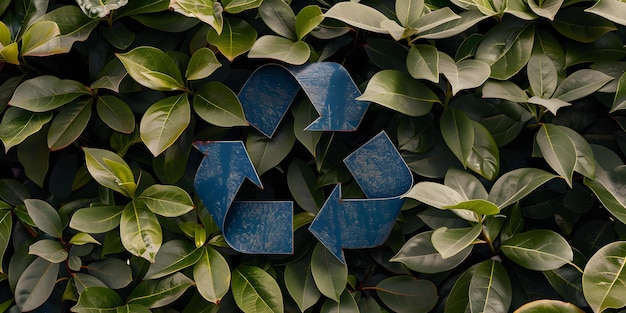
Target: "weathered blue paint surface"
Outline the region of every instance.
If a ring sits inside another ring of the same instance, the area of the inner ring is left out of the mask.
[[[270,64],[258,68],[247,81],[240,91],[238,96],[243,108],[245,116],[249,123],[267,137],[271,138],[287,111],[291,103],[301,88],[310,100],[320,117],[304,129],[311,131],[355,131],[358,127],[369,106],[369,102],[355,100],[361,93],[347,71],[339,63],[319,62],[296,67]]]
[[[328,250],[343,263],[346,263],[342,248],[351,249],[357,249],[374,247],[384,243],[388,237],[404,202],[400,197],[412,187],[413,183],[412,173],[387,135],[381,132],[346,158],[344,162],[366,195],[369,199],[340,199],[340,185],[336,186],[312,223],[309,229]]]
[[[243,181],[247,178],[262,189],[262,184],[242,141],[220,141],[218,142],[195,142],[194,146],[205,155],[197,171],[194,181],[194,187],[203,204],[221,229],[227,243],[235,250],[245,253],[257,253],[286,254],[293,253],[293,203],[289,201],[233,201]]]

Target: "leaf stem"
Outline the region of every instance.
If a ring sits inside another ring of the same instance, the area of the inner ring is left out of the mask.
[[[497,254],[494,246],[492,241],[491,241],[489,237],[485,231],[485,228],[481,226],[481,234],[483,238],[483,239],[488,246],[492,254],[495,255]]]

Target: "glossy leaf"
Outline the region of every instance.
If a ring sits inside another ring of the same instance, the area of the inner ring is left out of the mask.
[[[97,206],[93,207],[83,208],[76,211],[72,216],[69,225],[73,229],[89,233],[103,233],[114,229],[119,225],[123,207],[119,206]]]
[[[272,35],[266,35],[259,38],[255,41],[248,54],[248,58],[268,58],[282,61],[289,64],[298,65],[304,64],[310,58],[310,50],[308,45],[303,41],[293,41],[289,39]]]
[[[507,273],[505,269],[499,262],[493,260],[489,260],[481,263],[477,266],[472,276],[469,286],[469,305],[472,312],[507,312],[511,304],[512,296],[511,284]]]
[[[102,260],[90,263],[86,266],[88,273],[105,283],[109,288],[116,289],[120,289],[129,285],[133,281],[131,267],[124,261],[117,258],[107,258]]]
[[[428,39],[438,39],[449,38],[465,31],[485,19],[489,17],[476,9],[472,9],[458,13],[459,18],[454,19],[445,23],[432,28],[426,31],[421,31],[418,35],[419,38]]]
[[[70,244],[77,245],[83,245],[92,243],[95,244],[102,244],[94,238],[94,237],[89,234],[82,232],[75,234],[69,241]]]
[[[469,294],[469,290],[472,277],[476,270],[479,264],[475,264],[463,272],[459,277],[454,284],[446,301],[444,309],[444,313],[471,312],[469,304],[470,303]]]
[[[474,199],[474,200],[487,199],[488,194],[485,188],[479,179],[473,175],[465,171],[458,169],[454,168],[450,168],[447,172],[444,179],[444,185],[453,189],[459,193],[465,200],[469,200]]]
[[[459,192],[447,186],[433,182],[420,182],[413,186],[411,190],[403,196],[414,199],[440,209],[455,205],[466,200]]]
[[[441,255],[445,259],[453,256],[462,251],[473,243],[480,234],[482,229],[482,225],[477,224],[472,227],[466,228],[454,228],[450,229],[443,227],[436,229],[431,236],[433,246]]]
[[[297,305],[299,309],[303,312],[317,303],[321,296],[321,292],[318,290],[311,272],[311,256],[306,256],[294,262],[288,263],[285,268],[284,275],[285,285],[290,295]]]
[[[346,288],[337,302],[331,299],[326,299],[320,310],[320,313],[342,312],[353,313],[359,313],[359,309],[358,306],[350,292]]]
[[[161,227],[154,213],[151,212],[143,202],[139,200],[135,200],[130,202],[123,210],[120,221],[120,231],[121,241],[123,245],[128,251],[137,256],[145,259],[153,263],[157,253],[161,246],[163,238]]]
[[[582,98],[594,92],[613,79],[613,78],[601,72],[589,69],[581,69],[568,76],[564,81],[559,84],[552,97],[568,102]]]
[[[53,240],[47,239],[43,239],[36,242],[29,246],[29,254],[36,255],[52,263],[60,263],[66,260],[69,254],[63,248],[59,242]]]
[[[306,131],[305,128],[316,120],[319,116],[314,106],[309,101],[305,100],[292,107],[292,113],[294,116],[294,134],[297,140],[314,156],[316,155],[316,148],[322,136],[322,132]]]
[[[189,194],[180,187],[169,185],[160,185],[156,184],[150,186],[144,190],[138,198],[144,203],[146,207],[156,214],[167,217],[175,217],[180,216],[194,209],[195,207]]]
[[[200,260],[193,266],[193,276],[199,293],[208,301],[218,304],[228,291],[231,280],[231,273],[230,268],[226,260],[219,252],[212,248],[208,247],[205,247],[197,250],[201,251]]]
[[[46,112],[57,108],[72,101],[82,95],[89,95],[90,93],[86,87],[77,81],[60,79],[54,76],[44,75],[24,81],[16,89],[13,96],[9,102],[11,106],[21,108],[33,112]]]
[[[489,80],[482,86],[482,96],[485,98],[495,98],[508,100],[514,102],[519,102],[523,103],[528,101],[528,94],[519,87],[512,82],[508,81],[499,81]]]
[[[162,307],[178,299],[194,282],[183,274],[179,272],[170,276],[157,280],[145,280],[140,283],[131,291],[126,300],[128,304],[135,304],[144,306],[148,308],[157,308]]]
[[[35,23],[25,31],[22,40],[22,45],[21,52],[22,56],[37,55],[37,53],[32,53],[39,48],[55,38],[61,34],[58,24],[53,21],[39,21]]]
[[[541,229],[539,230],[532,230],[527,232],[516,234],[502,244],[501,250],[509,259],[522,266],[531,270],[544,271],[556,269],[572,261],[573,257],[573,252],[568,242],[558,234],[549,230]]]
[[[179,240],[171,240],[164,243],[159,250],[156,255],[154,263],[151,263],[145,275],[145,279],[158,279],[184,269],[197,263],[200,259],[202,255],[202,249],[198,249],[190,242]]]
[[[496,205],[500,208],[506,207],[520,200],[525,197],[541,185],[557,176],[548,172],[534,168],[520,168],[506,173],[496,180],[489,194],[488,200]]]
[[[217,126],[225,127],[244,126],[248,126],[248,122],[245,118],[242,106],[238,98],[231,89],[219,82],[209,82],[200,89],[194,97],[193,102],[194,111],[203,119],[208,122]]]
[[[299,159],[294,159],[290,164],[287,171],[287,179],[288,187],[297,204],[308,212],[317,213],[324,203],[325,199],[324,193],[322,189],[317,188],[315,175],[309,166]]]
[[[233,14],[242,12],[246,10],[257,8],[262,2],[262,0],[223,0],[222,3],[224,10],[225,11]]]
[[[416,79],[425,79],[438,84],[439,78],[439,53],[435,47],[430,45],[415,45],[410,48],[406,61],[406,67],[411,76]]]
[[[59,214],[52,206],[43,200],[35,199],[26,199],[24,202],[29,215],[37,227],[42,231],[56,238],[61,238],[63,227]]]
[[[143,46],[134,49],[126,53],[118,54],[116,56],[122,63],[131,77],[140,84],[150,89],[167,91],[176,90],[186,90],[180,71],[173,59],[164,52],[155,47]]]
[[[440,123],[441,133],[446,144],[464,166],[466,166],[468,158],[472,150],[474,139],[474,127],[472,126],[472,122],[464,112],[455,108],[448,107],[443,113],[440,119]]]
[[[487,129],[481,124],[475,121],[471,121],[474,137],[472,148],[466,160],[466,164],[468,168],[489,180],[495,179],[499,173],[500,165],[499,149],[494,139]]]
[[[379,33],[387,33],[386,29],[381,27],[381,23],[389,19],[379,11],[371,7],[355,2],[341,2],[334,5],[325,13],[325,17],[339,20],[353,26],[366,30]]]
[[[377,284],[376,289],[377,294],[385,304],[395,312],[403,313],[414,312],[428,312],[436,306],[438,299],[437,289],[434,284],[427,280],[401,275],[403,276],[394,276],[383,280]]]
[[[193,0],[178,0],[170,3],[170,8],[176,12],[191,18],[196,18],[212,26],[218,33],[222,33],[223,24],[222,7],[220,3],[214,0],[209,1]]]
[[[433,103],[440,102],[439,98],[425,85],[419,81],[414,79],[405,73],[394,70],[384,70],[375,74],[370,80],[363,94],[355,99],[363,101],[372,101],[391,109],[410,116],[421,116],[430,113]]]
[[[444,259],[434,247],[432,243],[432,235],[434,231],[428,231],[417,234],[408,240],[394,257],[389,260],[392,262],[398,262],[402,263],[414,271],[422,273],[437,273],[446,271],[456,267],[468,257],[472,250],[472,246],[468,246],[453,256]]]
[[[626,242],[613,242],[603,247],[590,258],[584,270],[582,283],[584,296],[594,312],[601,312],[608,308],[620,308],[626,305],[626,300],[621,296],[626,290],[626,286],[624,278],[626,275],[624,268],[624,263],[626,260]]]
[[[222,32],[219,34],[213,29],[209,30],[207,37],[208,42],[216,46],[221,53],[231,62],[238,56],[250,50],[257,38],[257,33],[255,28],[242,19],[230,18],[225,19]]]
[[[346,287],[348,276],[348,270],[346,265],[338,261],[323,245],[318,243],[313,251],[311,262],[311,272],[315,283],[319,291],[325,296],[338,302],[343,291]]]
[[[166,98],[158,101],[149,107],[144,114],[141,120],[139,129],[141,138],[153,155],[158,156],[175,142],[190,123],[191,115],[191,110],[187,94],[183,94]]]
[[[124,160],[118,155],[112,152],[106,150],[93,148],[83,148],[87,168],[92,177],[101,185],[108,188],[119,192],[128,197],[133,197],[136,187],[134,180],[134,176],[130,168]]]
[[[52,263],[42,258],[37,258],[29,265],[20,276],[15,287],[15,302],[21,311],[31,311],[41,306],[52,294],[60,267],[59,263]]]
[[[274,313],[280,313],[284,312],[283,301],[279,286],[272,276],[260,268],[253,266],[239,266],[233,270],[231,286],[233,296],[237,305],[243,312],[248,313],[256,312],[261,313],[267,312]]]
[[[274,136],[271,140],[258,133],[254,132],[250,132],[246,140],[246,148],[259,176],[260,175],[273,168],[281,162],[289,153],[295,143],[295,137],[292,131],[292,126],[288,124],[284,124]]]
[[[128,3],[128,0],[121,0],[105,1],[105,2],[93,0],[76,0],[81,9],[83,10],[84,14],[92,18],[102,18],[108,15],[111,11],[122,7]]]
[[[528,5],[533,12],[538,15],[548,19],[553,20],[560,8],[564,1],[562,0],[557,0],[541,1],[529,0]]]
[[[540,300],[536,300],[525,304],[514,311],[514,313],[583,313],[584,311],[573,304],[557,300],[545,299]]]
[[[91,101],[82,101],[69,104],[60,109],[58,113],[53,120],[48,131],[48,135],[47,140],[48,146],[52,151],[64,148],[73,143],[82,133],[87,126],[88,123],[91,116]]]
[[[550,98],[556,89],[558,79],[556,66],[550,57],[544,54],[533,54],[528,62],[527,69],[527,75],[533,95],[543,98]]]
[[[586,178],[584,181],[585,185],[589,187],[608,211],[619,220],[623,222],[626,221],[626,187],[625,180],[626,166],[619,166],[610,170],[605,170],[600,167],[596,167],[596,176],[594,180]]]
[[[491,70],[488,64],[482,61],[470,59],[456,62],[446,54],[442,53],[439,53],[439,71],[446,77],[452,88],[452,94],[454,95],[463,90],[477,87],[483,84],[490,76]]]
[[[617,89],[613,103],[610,112],[611,113],[615,112],[619,110],[623,110],[626,109],[626,75],[622,74],[619,78]]]
[[[52,118],[52,113],[50,112],[37,113],[14,107],[9,107],[4,114],[0,123],[0,139],[4,143],[5,152],[11,150],[9,149],[21,143],[30,136],[40,131],[44,125],[48,123]]]
[[[13,228],[13,219],[10,210],[5,209],[8,208],[8,204],[4,203],[5,202],[0,202],[0,263],[2,263],[7,248],[10,241],[12,228]]]
[[[207,48],[202,48],[195,51],[191,57],[189,61],[185,75],[187,80],[196,80],[205,78],[212,74],[216,70],[223,65],[216,59],[215,54],[211,50]]]
[[[124,101],[117,97],[110,95],[105,95],[98,98],[96,105],[97,114],[102,120],[106,124],[114,130],[123,133],[128,134],[132,133],[135,128],[135,118],[133,113],[129,106]]]
[[[598,11],[594,10],[593,6],[585,11],[582,7],[572,7],[559,10],[559,12],[552,24],[558,32],[568,37],[578,41],[588,43],[597,40],[605,34],[615,29],[615,25],[611,23],[610,19],[602,18]],[[610,2],[604,2],[595,7],[598,8],[607,4],[611,7]],[[591,11],[597,15],[586,13]],[[619,5],[613,8],[618,9]]]
[[[115,312],[115,308],[123,304],[122,300],[116,292],[106,287],[89,287],[84,289],[79,298],[77,303],[71,308],[72,312],[83,313],[92,313],[94,312],[111,313]]]
[[[542,106],[549,110],[552,114],[556,115],[558,110],[563,107],[571,106],[572,104],[568,102],[566,102],[560,99],[556,98],[545,99],[534,96],[532,96],[526,101],[529,103],[537,104]]]
[[[265,24],[273,31],[277,34],[293,41],[301,39],[297,34],[296,27],[296,17],[289,4],[281,0],[264,0],[259,7],[259,15]]]
[[[317,27],[324,20],[324,16],[319,6],[315,5],[310,5],[301,9],[295,17],[295,30],[297,35],[297,39],[301,40],[309,33]]]

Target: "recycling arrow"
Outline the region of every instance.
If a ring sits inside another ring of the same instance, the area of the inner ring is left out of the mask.
[[[383,244],[389,236],[404,201],[400,196],[407,192],[413,185],[413,177],[410,170],[385,132],[383,131],[345,158],[344,162],[368,199],[340,199],[341,187],[337,185],[311,224],[309,229],[328,250],[343,263],[345,263],[343,249],[353,249],[370,248]]]
[[[216,141],[214,142],[195,142],[194,146],[205,155],[197,171],[194,181],[194,187],[202,202],[222,231],[226,242],[234,249],[239,252],[248,253],[293,254],[293,201],[234,201],[236,194],[246,178],[259,187],[263,188],[259,177],[242,142],[238,141]]]
[[[368,102],[355,100],[361,93],[345,68],[338,63],[326,62],[318,62],[296,67],[270,64],[258,68],[245,83],[238,95],[248,122],[267,137],[271,138],[298,92],[301,88],[310,100],[320,117],[309,125],[305,130],[316,131],[355,131],[358,127],[369,106]]]

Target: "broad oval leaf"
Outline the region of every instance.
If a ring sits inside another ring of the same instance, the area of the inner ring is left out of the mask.
[[[457,16],[461,18],[456,18],[437,26],[422,32],[422,31],[419,32],[418,37],[424,39],[442,39],[451,37],[459,34],[470,28],[485,19],[489,18],[489,15],[486,15],[476,9],[472,9],[460,12]]]
[[[22,56],[37,55],[39,54],[35,51],[43,45],[53,40],[53,39],[61,34],[61,32],[57,23],[53,21],[38,21],[30,26],[24,33],[22,37],[22,43],[21,52]]]
[[[93,206],[95,207],[82,208],[76,211],[72,216],[69,225],[72,228],[76,230],[88,233],[104,233],[114,229],[119,225],[123,207],[121,206]]]
[[[225,11],[233,14],[242,12],[246,10],[257,8],[262,2],[262,0],[222,0],[221,2]]]
[[[468,59],[456,62],[445,53],[439,53],[439,71],[446,77],[452,88],[452,94],[454,95],[462,90],[475,88],[483,84],[490,76],[491,70],[488,64],[480,60]]]
[[[134,49],[126,53],[118,54],[116,56],[122,63],[131,77],[140,84],[150,89],[167,91],[176,90],[186,90],[179,68],[171,57],[164,52],[155,47],[143,46]]]
[[[311,270],[311,256],[309,254],[299,260],[289,263],[285,267],[284,276],[284,280],[287,290],[302,312],[303,312],[317,303],[321,296],[321,294],[316,285]]]
[[[581,69],[571,74],[562,82],[558,86],[553,95],[553,97],[564,101],[569,102],[579,99],[591,94],[613,79],[614,78],[599,71],[588,69]]]
[[[573,6],[561,9],[551,24],[558,32],[568,37],[580,42],[589,43],[597,40],[608,32],[614,31],[616,27],[611,21],[610,15],[605,16],[598,14],[600,10],[595,10],[609,4],[604,8],[611,8],[616,10],[620,10],[620,6],[612,6],[610,1],[598,1],[595,5],[585,10],[583,7]],[[590,12],[595,14],[587,13]]]
[[[72,312],[83,313],[93,313],[97,312],[108,313],[114,313],[116,307],[123,305],[123,302],[118,293],[106,287],[88,287],[83,290],[78,299],[78,302],[71,309]]]
[[[61,34],[42,44],[38,47],[30,51],[29,55],[45,56],[66,53],[72,49],[74,43],[78,41],[86,41],[92,30],[98,25],[99,19],[91,19],[83,14],[77,6],[67,5],[63,5],[47,13],[40,18],[37,23],[44,21],[51,21],[57,23]]]
[[[314,249],[311,259],[311,272],[315,283],[319,291],[325,296],[338,302],[346,286],[348,278],[348,270],[346,264],[343,264],[336,258],[319,242]]]
[[[102,121],[114,130],[122,133],[129,134],[133,132],[135,128],[135,117],[130,107],[122,100],[117,97],[110,95],[99,96],[96,105],[96,110],[98,115]]]
[[[141,305],[150,308],[157,308],[165,306],[177,300],[194,282],[182,273],[178,272],[170,276],[157,280],[145,280],[138,284],[130,293],[127,298],[127,303]]]
[[[60,243],[54,240],[47,239],[43,239],[34,243],[29,246],[29,254],[36,255],[52,263],[60,263],[66,260],[68,256],[68,252],[62,247]]]
[[[444,313],[454,313],[463,312],[467,313],[471,312],[469,305],[470,301],[469,296],[469,290],[472,277],[477,268],[480,263],[472,266],[463,272],[456,281],[452,287],[446,301],[444,308]]]
[[[514,262],[528,269],[539,271],[546,271],[556,269],[572,261],[573,259],[573,252],[568,242],[561,236],[557,233],[546,229],[538,229],[522,233],[516,234],[502,244],[501,251],[510,259]]]
[[[200,260],[194,265],[193,272],[193,277],[196,283],[197,288],[202,297],[208,301],[218,304],[228,291],[231,281],[231,273],[230,268],[225,258],[216,250],[210,247],[206,247],[199,249],[200,253]]]
[[[589,187],[598,198],[603,205],[611,214],[624,223],[626,219],[626,166],[622,165],[608,171],[598,166],[596,170],[596,176],[594,180],[587,178],[584,179],[584,184]]]
[[[32,135],[38,132],[51,120],[53,115],[52,112],[46,112],[38,113],[29,111],[15,107],[9,107],[4,114],[0,123],[0,139],[3,143],[5,148],[5,152],[7,152],[13,147],[23,142]]]
[[[427,274],[432,273],[440,273],[454,268],[460,264],[468,257],[472,250],[472,245],[468,246],[453,256],[444,259],[438,251],[434,247],[432,243],[432,235],[434,231],[426,231],[414,236],[407,241],[396,255],[389,260],[392,262],[398,262],[402,263],[414,271]]]
[[[341,295],[338,301],[335,301],[331,299],[326,299],[319,312],[322,313],[343,312],[348,313],[359,313],[359,308],[352,295],[346,288]]]
[[[36,258],[24,271],[20,276],[15,287],[15,301],[20,310],[24,312],[33,310],[41,306],[50,296],[54,288],[59,271],[60,263],[52,263],[42,258]]]
[[[433,246],[441,255],[444,259],[455,255],[471,245],[481,233],[482,229],[482,224],[477,224],[472,227],[466,228],[452,228],[442,227],[435,230],[432,235],[431,238]]]
[[[63,230],[63,225],[60,217],[57,211],[49,204],[43,200],[35,199],[26,199],[24,201],[28,214],[38,228],[42,231],[56,238],[61,238]]]
[[[355,99],[362,101],[372,101],[391,109],[410,116],[420,116],[428,114],[431,111],[433,103],[441,102],[435,93],[420,81],[414,79],[407,74],[396,70],[384,70],[375,74],[368,83],[366,89],[363,94]]]
[[[92,243],[95,244],[102,244],[92,236],[89,234],[84,232],[80,232],[72,236],[72,237],[69,241],[70,244],[77,245],[83,245]]]
[[[122,213],[120,223],[120,231],[121,241],[126,250],[135,255],[143,258],[151,262],[154,262],[156,255],[162,244],[162,232],[160,224],[156,217],[141,200],[135,200],[127,204]]]
[[[175,142],[187,127],[189,125],[191,117],[191,110],[187,94],[184,93],[177,96],[170,97],[160,100],[149,107],[144,114],[141,120],[139,129],[141,138],[153,155],[158,156]]]
[[[232,62],[234,58],[248,51],[254,44],[257,38],[257,34],[256,29],[244,20],[235,18],[228,18],[224,20],[224,24],[222,32],[219,34],[213,29],[209,30],[207,37],[207,41],[218,48],[218,49],[228,60]]]
[[[474,135],[474,128],[470,119],[463,111],[449,106],[442,114],[440,120],[440,125],[441,133],[446,144],[464,166],[466,166],[468,158],[472,150],[473,144],[475,140]]]
[[[294,159],[289,165],[287,172],[287,179],[288,187],[297,204],[308,212],[317,213],[325,202],[324,191],[316,186],[316,176],[308,165],[303,161],[299,159]]]
[[[472,312],[496,313],[507,312],[512,302],[512,293],[511,284],[506,269],[498,262],[493,260],[489,260],[481,263],[477,266],[469,284],[469,305]]]
[[[155,258],[155,262],[151,263],[145,275],[145,279],[157,279],[174,273],[196,264],[200,259],[203,253],[202,249],[197,249],[191,242],[180,240],[170,240],[163,244],[157,253]]]
[[[596,2],[592,7],[585,9],[585,12],[593,13],[602,17],[608,20],[622,25],[626,25],[626,18],[621,14],[626,10],[626,6],[623,2],[616,0],[602,0]]]
[[[559,300],[545,299],[537,300],[527,303],[516,309],[513,313],[584,313],[584,311],[575,305],[571,303],[565,302]]]
[[[91,115],[92,100],[88,100],[86,101],[79,101],[66,105],[60,109],[58,113],[53,120],[48,131],[47,142],[49,148],[53,151],[62,149],[73,143],[82,133],[87,126]]]
[[[496,180],[489,194],[488,200],[496,205],[501,209],[514,203],[520,200],[529,194],[534,190],[546,182],[557,177],[557,176],[546,171],[534,168],[520,168],[506,173]]]
[[[164,185],[154,184],[145,189],[138,198],[154,213],[167,217],[178,217],[190,211],[195,208],[192,199],[186,191],[179,187],[171,185]]]
[[[252,46],[248,54],[248,58],[268,58],[282,61],[289,64],[298,65],[304,64],[309,59],[311,52],[307,43],[303,41],[293,41],[289,39],[272,35],[266,35],[257,39]]]
[[[259,267],[251,266],[239,266],[233,270],[232,275],[231,287],[234,299],[238,307],[245,313],[283,313],[284,311],[282,295],[278,284],[272,276]]]
[[[259,176],[278,165],[289,153],[295,144],[295,136],[293,133],[293,127],[290,122],[283,123],[283,124],[273,138],[269,139],[257,132],[249,132],[246,141],[245,145],[251,160],[255,167]]]
[[[394,276],[383,280],[376,285],[376,292],[382,301],[384,303],[395,312],[401,313],[430,312],[435,306],[439,298],[436,286],[431,282],[424,279],[420,279],[410,276],[403,275],[401,276]]]
[[[296,21],[295,28],[298,40],[302,40],[305,36],[317,27],[324,20],[324,16],[319,6],[315,5],[308,5],[300,10],[296,16]]]
[[[386,16],[379,11],[371,7],[355,2],[339,2],[334,5],[325,13],[325,17],[339,20],[353,26],[366,30],[383,34],[387,33],[387,29],[381,27],[381,23],[389,20]]]
[[[416,79],[425,79],[435,83],[439,83],[439,56],[440,54],[434,46],[422,44],[412,46],[409,51],[406,60],[406,68],[411,76]]]
[[[467,157],[466,162],[467,167],[487,179],[492,180],[496,178],[499,172],[500,164],[499,149],[490,132],[481,124],[475,121],[470,121],[473,129],[473,144],[469,154]]]
[[[524,90],[523,90],[514,83],[509,81],[501,81],[489,80],[485,82],[482,88],[482,94],[483,98],[493,98],[509,100],[510,101],[523,103],[528,101],[528,96]]]
[[[83,150],[85,154],[85,160],[87,169],[93,178],[101,185],[108,188],[119,192],[128,197],[133,197],[136,187],[134,180],[134,176],[128,164],[118,155],[110,151],[96,148],[85,148]]]
[[[242,106],[238,98],[232,90],[220,82],[209,82],[200,89],[194,97],[193,102],[194,111],[204,120],[217,126],[223,127],[248,126],[248,122],[245,118]]]
[[[216,70],[223,65],[216,59],[215,54],[209,48],[204,47],[195,51],[191,57],[189,61],[185,75],[187,80],[196,80],[205,78],[212,74]]]
[[[465,171],[458,169],[454,168],[450,168],[446,173],[444,180],[444,185],[453,189],[459,193],[465,200],[478,199],[487,200],[488,194],[485,188],[479,179],[475,176]]]
[[[16,89],[9,103],[12,106],[24,109],[33,112],[44,112],[52,110],[62,106],[83,95],[90,95],[89,89],[77,81],[60,79],[54,76],[44,75],[27,80],[20,84]]]
[[[209,1],[197,0],[178,0],[174,1],[170,1],[170,8],[176,12],[188,17],[196,18],[208,24],[218,32],[216,33],[221,33],[223,28],[223,17],[222,13],[223,9],[220,3],[214,0]]]
[[[258,8],[259,15],[265,24],[273,31],[277,34],[293,41],[301,39],[302,37],[297,36],[296,25],[296,17],[289,4],[281,0],[264,0]]]
[[[88,273],[99,279],[112,289],[120,289],[129,285],[133,280],[131,268],[124,260],[113,257],[109,257],[100,261],[92,262],[85,266],[87,269]]]
[[[542,106],[549,110],[552,114],[557,115],[557,112],[560,108],[569,106],[573,105],[571,103],[564,101],[558,98],[550,98],[548,99],[540,98],[536,96],[533,96],[529,98],[528,97],[527,102],[530,103],[537,104]]]
[[[84,13],[86,15],[92,18],[102,18],[108,15],[111,11],[119,8],[125,6],[128,2],[128,0],[109,0],[105,1],[95,0],[77,0],[77,3]]]
[[[556,89],[558,80],[557,69],[551,58],[545,54],[541,53],[536,53],[530,56],[527,66],[527,75],[533,95],[543,98],[550,98]]]
[[[409,192],[402,196],[414,199],[439,209],[455,205],[466,200],[462,195],[455,190],[447,186],[437,183],[424,181],[426,182],[420,182],[413,186]]]
[[[80,295],[85,289],[95,287],[100,287],[109,288],[106,284],[99,279],[91,275],[80,272],[76,273],[73,273],[72,278],[72,284],[76,287],[76,291]]]
[[[620,308],[626,306],[626,300],[623,296],[626,292],[626,271],[624,267],[626,260],[626,242],[622,241],[618,241],[606,245],[599,250],[590,258],[585,267],[582,280],[583,294],[594,312],[601,312],[608,308]]]

